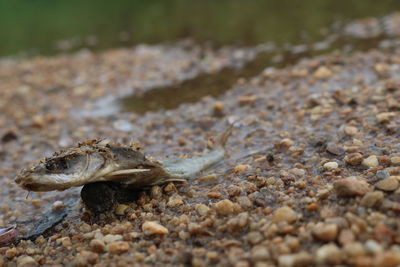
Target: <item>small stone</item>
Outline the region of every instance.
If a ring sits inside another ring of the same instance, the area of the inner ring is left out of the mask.
[[[121,254],[127,252],[129,249],[129,243],[125,241],[115,241],[117,242],[110,243],[108,246],[108,250],[112,253],[117,254]]]
[[[314,228],[312,232],[314,236],[318,239],[322,241],[328,242],[333,241],[335,240],[338,234],[338,226],[335,224],[330,223],[328,224],[317,224]]]
[[[334,189],[337,195],[341,197],[347,197],[362,196],[366,194],[366,193],[370,191],[370,188],[368,183],[362,180],[360,180],[354,177],[350,177],[342,179],[336,180],[333,184]]]
[[[280,208],[279,208],[274,212],[273,221],[277,223],[283,221],[289,223],[289,224],[294,222],[297,220],[299,216],[294,210],[287,206],[285,206]]]
[[[398,251],[386,251],[382,253],[376,255],[375,260],[375,266],[384,267],[400,266],[400,252]]]
[[[350,165],[355,166],[360,165],[363,160],[363,156],[359,153],[353,153],[346,155],[344,159],[345,162]]]
[[[326,244],[317,249],[316,254],[316,262],[319,264],[331,264],[335,265],[336,264],[340,264],[342,260],[342,253],[338,247],[334,244]]]
[[[52,205],[52,209],[53,211],[57,211],[62,210],[65,206],[63,202],[61,201],[55,201]]]
[[[239,104],[241,105],[245,105],[252,104],[256,101],[258,97],[255,95],[243,95],[245,96],[240,96],[238,99]]]
[[[330,154],[337,155],[337,156],[342,155],[345,151],[342,147],[334,143],[328,143],[327,148],[326,146],[326,151],[330,153]]]
[[[389,177],[390,175],[388,171],[384,170],[378,170],[376,173],[377,178],[381,179],[385,179]]]
[[[337,169],[338,167],[338,163],[336,162],[328,162],[324,164],[323,167],[324,169],[329,170]]]
[[[293,144],[294,146],[294,141],[288,138],[285,138],[280,141],[280,146],[288,148],[292,146]]]
[[[353,232],[349,229],[345,229],[341,231],[339,235],[338,240],[341,245],[346,245],[346,244],[354,242],[355,238],[355,236]]]
[[[224,105],[222,101],[216,101],[213,105],[212,107],[213,115],[217,117],[220,117],[224,115]]]
[[[319,79],[325,79],[330,78],[333,74],[331,70],[325,66],[320,66],[313,74],[314,78]]]
[[[370,253],[377,254],[382,252],[383,251],[383,247],[379,243],[374,240],[367,240],[365,243],[365,247],[368,252]]]
[[[382,76],[382,77],[387,75],[390,70],[390,68],[388,64],[383,62],[379,62],[381,63],[377,63],[374,65],[374,69],[376,73],[380,76]]]
[[[381,190],[386,191],[395,191],[399,186],[399,182],[396,178],[392,177],[390,177],[383,180],[381,180],[375,184],[375,187]]]
[[[389,123],[392,119],[392,118],[396,116],[396,113],[394,112],[382,112],[384,113],[380,113],[376,115],[376,118],[379,123]]]
[[[39,265],[35,260],[35,259],[29,256],[22,256],[17,259],[17,267],[34,267]]]
[[[171,196],[168,201],[167,206],[170,207],[176,207],[181,205],[184,204],[183,199],[179,194],[175,194]]]
[[[302,267],[311,266],[314,262],[313,258],[309,253],[305,252],[298,252],[300,253],[292,254],[288,254],[279,256],[278,261],[278,266],[281,267]]]
[[[394,156],[390,158],[391,164],[394,165],[400,165],[400,156]]]
[[[246,164],[240,164],[236,166],[235,165],[234,172],[237,174],[241,174],[245,172],[249,169],[250,169],[250,165]]]
[[[16,248],[15,247],[13,248],[7,249],[5,252],[5,257],[9,259],[11,259],[15,257],[16,255],[17,257],[18,252]]]
[[[152,221],[145,221],[142,225],[142,231],[143,231],[145,235],[161,235],[168,234],[169,230],[165,227],[156,222]]]
[[[92,251],[97,253],[101,253],[105,251],[105,244],[102,240],[96,239],[94,239],[90,241],[89,245]]]
[[[344,246],[344,252],[350,257],[357,257],[364,256],[366,253],[366,251],[364,247],[361,243],[357,242],[351,242],[353,243],[349,243]]]
[[[369,192],[363,196],[363,197],[361,200],[361,205],[366,207],[371,208],[375,206],[377,206],[382,203],[384,196],[383,192],[379,191],[372,191],[374,192]]]
[[[256,246],[252,248],[250,254],[252,260],[256,262],[259,261],[266,261],[270,259],[270,254],[267,248],[263,246]]]
[[[215,209],[218,214],[221,215],[225,216],[233,213],[235,209],[233,202],[227,199],[225,199],[220,201],[216,203],[215,204]]]
[[[118,204],[116,208],[115,209],[115,214],[118,215],[124,215],[126,210],[130,207],[129,206],[125,204]]]
[[[352,126],[345,126],[344,128],[344,132],[346,135],[353,136],[357,135],[358,131],[358,129],[356,127]]]
[[[366,166],[367,167],[375,167],[379,166],[379,162],[377,156],[373,155],[372,155],[368,157],[362,161],[362,165]]]
[[[203,216],[207,215],[210,209],[209,207],[203,204],[197,204],[195,207],[196,210],[199,215]]]
[[[106,243],[110,243],[124,239],[123,238],[123,236],[121,235],[116,235],[108,234],[104,236],[103,241]]]

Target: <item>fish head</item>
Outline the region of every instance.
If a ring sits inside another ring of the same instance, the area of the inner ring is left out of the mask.
[[[93,152],[80,148],[76,148],[56,154],[53,157],[47,158],[32,166],[30,168],[24,169],[16,176],[15,181],[18,185],[27,190],[32,191],[40,191],[63,190],[67,189],[71,187],[78,186],[88,183],[88,178],[95,176],[97,172],[101,169],[105,162],[105,158],[99,152]]]

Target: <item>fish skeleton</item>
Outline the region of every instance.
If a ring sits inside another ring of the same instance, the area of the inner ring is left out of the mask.
[[[202,156],[183,159],[173,159],[157,160],[146,156],[141,152],[129,146],[125,146],[111,143],[105,140],[93,140],[82,143],[77,146],[56,152],[52,157],[46,158],[29,168],[21,170],[15,179],[16,184],[29,191],[41,191],[64,190],[72,187],[76,187],[98,182],[112,182],[129,189],[136,189],[147,188],[154,185],[158,185],[173,181],[184,181],[189,178],[193,177],[200,172],[223,159],[225,155],[225,144],[231,132],[231,127],[219,136],[215,149],[205,152]]]

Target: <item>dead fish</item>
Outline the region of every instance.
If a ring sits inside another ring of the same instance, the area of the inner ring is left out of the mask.
[[[5,228],[0,228],[0,246],[5,246],[9,244],[14,242],[17,238],[19,234],[19,233],[15,225]]]
[[[172,181],[184,181],[189,178],[193,177],[200,172],[223,159],[225,155],[225,144],[231,132],[232,125],[218,139],[216,146],[213,150],[207,152],[202,156],[183,159],[172,159],[158,160],[147,157],[141,152],[131,147],[117,144],[113,144],[104,140],[94,140],[82,143],[77,146],[57,152],[51,157],[43,159],[39,163],[21,171],[16,177],[15,182],[24,189],[31,191],[41,191],[64,190],[69,188],[97,182],[112,182],[130,189],[139,189],[161,184]]]

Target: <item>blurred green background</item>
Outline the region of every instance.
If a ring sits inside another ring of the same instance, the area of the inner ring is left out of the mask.
[[[400,10],[400,0],[336,0],[328,1],[318,0],[178,0],[121,0],[117,1],[101,0],[92,1],[84,0],[0,0],[0,56],[20,54],[54,54],[62,50],[70,51],[85,47],[100,49],[134,45],[140,43],[156,43],[173,41],[189,37],[199,42],[210,41],[215,45],[231,44],[250,45],[270,41],[281,43],[289,42],[297,44],[310,42],[320,39],[321,29],[328,28],[335,22],[340,21],[344,22],[354,19],[370,16],[379,16]]]

